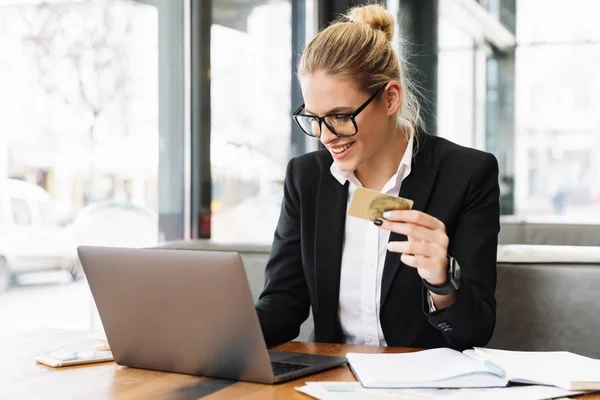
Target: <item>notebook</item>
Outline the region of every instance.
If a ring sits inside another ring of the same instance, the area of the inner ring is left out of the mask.
[[[600,361],[568,352],[523,352],[476,348],[460,352],[447,348],[440,348],[411,353],[397,354],[371,354],[347,353],[347,359],[351,368],[364,387],[373,388],[469,388],[504,387],[510,382],[554,386],[566,390],[600,390]]]

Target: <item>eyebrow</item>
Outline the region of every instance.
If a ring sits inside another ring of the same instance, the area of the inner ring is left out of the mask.
[[[330,115],[338,113],[351,114],[354,110],[354,108],[348,106],[346,107],[336,107],[330,110],[323,115]],[[310,114],[316,116],[317,116],[317,114],[309,110],[305,107],[305,111]]]

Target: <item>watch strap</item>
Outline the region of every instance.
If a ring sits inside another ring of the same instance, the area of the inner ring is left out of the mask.
[[[422,279],[423,285],[431,292],[435,294],[442,295],[448,295],[453,293],[457,290],[455,288],[451,283],[449,278],[448,282],[444,285],[440,286],[433,285],[428,282],[424,279]]]
[[[428,282],[424,279],[422,279],[423,285],[432,293],[440,295],[448,295],[454,293],[457,289],[458,285],[453,284],[453,280],[454,278],[452,274],[456,267],[455,263],[455,259],[449,255],[447,255],[448,260],[447,277],[447,283],[443,285],[439,286],[433,285]]]

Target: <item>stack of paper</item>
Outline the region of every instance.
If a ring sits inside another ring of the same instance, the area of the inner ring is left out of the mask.
[[[550,399],[576,395],[583,392],[566,391],[558,388],[545,386],[522,386],[501,388],[457,389],[373,389],[364,388],[359,382],[307,382],[305,386],[295,389],[314,398],[322,400],[361,400],[365,399],[374,400],[477,400],[485,399],[490,400],[535,400]]]

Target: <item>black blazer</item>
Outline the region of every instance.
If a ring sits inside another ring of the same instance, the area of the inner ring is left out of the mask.
[[[403,264],[398,253],[387,252],[384,266],[380,304],[380,318],[383,334],[388,345],[420,348],[449,347],[460,349],[485,345],[491,338],[495,324],[495,298],[497,241],[499,230],[499,193],[497,160],[491,154],[460,146],[436,136],[421,134],[418,138],[418,150],[413,158],[411,172],[402,184],[399,196],[414,200],[414,209],[426,212],[444,222],[450,240],[448,253],[456,258],[461,268],[461,284],[455,303],[447,309],[430,314],[426,301],[426,292],[416,269]],[[333,159],[327,150],[321,150],[292,159],[287,167],[282,208],[265,274],[265,289],[255,305],[267,345],[271,347],[296,338],[301,324],[306,320],[312,307],[314,322],[314,341],[341,343],[343,339],[338,317],[340,274],[348,191],[348,183],[342,186],[329,172]],[[407,240],[405,236],[391,232],[390,241]]]

